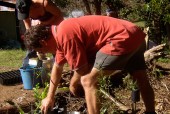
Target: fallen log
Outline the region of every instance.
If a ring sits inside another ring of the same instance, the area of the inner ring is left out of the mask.
[[[154,47],[153,47],[145,52],[144,55],[146,63],[147,62],[149,62],[155,58],[161,57],[163,54],[162,50],[163,50],[166,45],[165,43],[163,44],[158,45]]]

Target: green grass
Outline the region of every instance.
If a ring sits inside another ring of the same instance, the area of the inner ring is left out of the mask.
[[[133,23],[140,27],[145,28],[146,26],[146,22],[144,21],[137,21],[139,22],[135,22]]]
[[[8,71],[13,68],[20,68],[22,65],[23,58],[25,57],[26,53],[27,52],[20,49],[15,50],[17,49],[13,50],[0,50],[0,72],[7,71]]]
[[[170,59],[168,58],[159,58],[158,61],[164,63],[170,63]]]

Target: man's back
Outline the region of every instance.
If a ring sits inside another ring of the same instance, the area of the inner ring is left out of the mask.
[[[73,18],[63,21],[59,26],[57,32],[58,39],[57,40],[59,43],[59,45],[62,45],[72,39],[76,39],[77,41],[81,42],[86,50],[92,51],[93,48],[97,51],[103,46],[110,43],[111,47],[106,48],[109,50],[103,50],[104,53],[118,55],[127,53],[131,51],[137,47],[139,43],[143,41],[144,39],[145,34],[138,28],[132,23],[127,21],[105,16],[96,16],[92,15],[94,16],[85,16],[78,18]],[[134,45],[130,43],[135,42]]]

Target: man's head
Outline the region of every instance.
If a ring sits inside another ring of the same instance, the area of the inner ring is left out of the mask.
[[[18,19],[21,20],[23,20],[29,17],[29,12],[32,1],[30,0],[16,0],[16,7],[18,15]]]
[[[40,25],[35,25],[37,26],[33,26],[25,32],[24,37],[24,43],[27,49],[32,50],[39,51],[37,52],[49,53],[47,52],[51,53],[55,53],[56,50],[55,49],[56,44],[54,39],[52,35],[51,28],[46,26]]]

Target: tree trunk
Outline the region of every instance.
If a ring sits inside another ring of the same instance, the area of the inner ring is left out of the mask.
[[[91,11],[89,4],[90,3],[86,0],[83,0],[85,6],[89,16],[90,15],[92,14]]]
[[[170,49],[170,24],[168,23],[165,24],[166,28],[166,31],[168,39],[168,44]]]
[[[101,4],[102,0],[94,0],[95,12],[96,15],[101,15]]]

